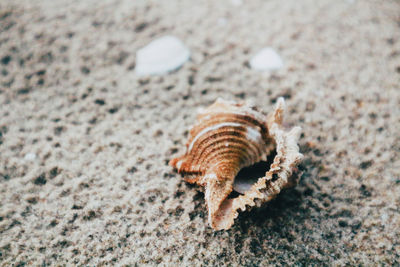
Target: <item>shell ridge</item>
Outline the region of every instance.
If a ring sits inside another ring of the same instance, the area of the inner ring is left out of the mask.
[[[214,145],[222,140],[227,137],[229,132],[231,142],[242,143],[244,148],[247,144],[250,154],[254,156],[251,157],[258,157],[258,155],[262,155],[264,150],[262,146],[265,146],[261,142],[256,144],[255,142],[246,142],[240,139],[242,135],[238,130],[238,135],[232,135],[235,133],[235,129],[227,129],[220,132],[214,132],[200,140],[197,141],[197,147],[201,149],[201,152],[195,151],[191,151],[192,153],[197,154],[197,158],[193,160],[193,164],[197,164],[202,161],[203,157],[207,157],[211,155],[214,151],[212,150],[208,150],[209,147],[217,147]],[[212,139],[212,142],[207,143],[208,139]]]
[[[242,126],[241,124],[230,122],[227,122],[223,123],[218,123],[220,124],[210,126],[204,129],[194,137],[189,146],[188,151],[189,152],[192,150],[193,146],[198,139],[207,132],[216,130],[222,127],[226,127],[229,126],[234,127],[238,127]]]
[[[219,141],[218,139],[219,137],[223,137],[223,135],[227,136],[229,133],[229,137],[230,135],[232,139],[237,138],[239,138],[244,135],[244,132],[236,131],[235,133],[235,129],[227,129],[227,130],[219,132],[214,132],[209,135],[205,137],[201,140],[197,141],[197,144],[198,148],[203,148],[204,151],[204,148],[202,147],[205,142],[206,144],[208,140],[212,140],[213,143],[215,143]],[[192,152],[192,150],[188,152]]]
[[[245,128],[247,132],[250,128],[250,131],[252,131],[252,134],[255,135],[259,134],[261,137],[261,133],[256,129],[250,126],[245,125],[241,123],[233,122],[225,122],[223,123],[217,123],[219,124],[209,126],[198,133],[193,139],[190,143],[188,148],[188,152],[190,152],[193,148],[193,147],[196,142],[197,141],[208,132],[216,131],[217,130],[224,127],[232,127]],[[255,131],[256,133],[256,134],[254,133]]]
[[[204,161],[204,158],[206,158],[216,152],[219,148],[220,147],[211,143],[201,151],[199,155],[193,162],[194,164],[198,164],[198,162]],[[243,152],[245,151],[245,143],[241,140],[235,140],[231,137],[226,138],[226,136],[225,135],[226,140],[224,139],[221,140],[222,143],[226,143],[222,146],[226,147],[235,148],[242,148]],[[251,158],[255,155],[247,155],[247,158]],[[235,141],[235,143],[232,142]]]

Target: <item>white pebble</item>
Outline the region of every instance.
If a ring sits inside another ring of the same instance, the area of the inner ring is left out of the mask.
[[[275,70],[279,69],[283,67],[283,62],[281,58],[277,52],[274,49],[267,47],[265,48],[264,48],[260,51],[254,56],[252,58],[250,61],[250,67],[253,69],[263,71],[268,71]]]
[[[34,153],[27,153],[24,158],[25,160],[30,161],[34,161],[36,158],[36,154]]]
[[[190,57],[190,51],[186,47],[180,40],[175,37],[171,36],[165,36],[151,42],[148,45],[137,51],[136,60],[136,66],[135,71],[137,75],[152,75],[165,74],[169,72],[177,69],[183,65]]]

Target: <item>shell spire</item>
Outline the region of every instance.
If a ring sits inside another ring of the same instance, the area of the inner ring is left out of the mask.
[[[301,131],[300,127],[294,127],[289,133],[283,129],[282,125],[285,103],[283,98],[279,98],[274,112],[268,116],[266,116],[248,103],[237,103],[220,99],[198,114],[196,123],[190,131],[185,155],[171,160],[170,165],[176,168],[178,172],[184,175],[186,182],[195,183],[205,188],[205,199],[208,209],[208,221],[214,230],[229,229],[238,215],[238,210],[245,210],[247,206],[254,206],[273,199],[283,189],[295,185],[297,182],[292,174],[303,157],[299,152],[297,142]],[[261,161],[266,161],[267,156],[275,151],[276,155],[269,169],[264,176],[255,181],[248,179],[240,180],[235,179],[240,170]],[[241,194],[235,198],[228,197],[233,190]]]

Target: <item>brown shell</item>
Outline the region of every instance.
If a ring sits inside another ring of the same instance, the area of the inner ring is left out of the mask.
[[[243,211],[249,206],[259,205],[272,199],[283,189],[295,185],[298,181],[291,175],[303,156],[299,152],[297,142],[301,129],[295,126],[291,131],[285,131],[282,126],[284,107],[284,99],[280,98],[273,113],[269,116],[264,115],[248,104],[231,102],[220,99],[200,113],[197,118],[197,122],[190,131],[186,155],[170,160],[170,165],[184,175],[187,182],[194,183],[205,187],[205,198],[208,209],[208,217],[211,227],[216,230],[229,229],[233,224],[239,209]],[[235,178],[241,169],[261,161],[265,161],[267,157],[276,149],[276,155],[269,169],[264,176],[255,181]],[[233,189],[242,194],[235,198],[228,198]]]

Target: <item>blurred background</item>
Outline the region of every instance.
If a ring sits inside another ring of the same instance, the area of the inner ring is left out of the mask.
[[[0,4],[0,262],[6,265],[84,265],[113,264],[185,266],[193,265],[250,266],[281,265],[397,265],[400,260],[400,135],[400,1],[325,0],[321,1],[232,0],[220,1],[44,1],[2,0]],[[301,167],[304,174],[297,187],[285,192],[264,207],[241,213],[231,230],[215,232],[208,226],[204,197],[197,187],[186,184],[166,163],[184,151],[189,127],[194,123],[197,109],[209,105],[217,98],[253,101],[262,111],[269,112],[279,96],[285,97],[288,108],[285,119],[287,127],[299,125],[303,130],[299,146],[305,157]]]

